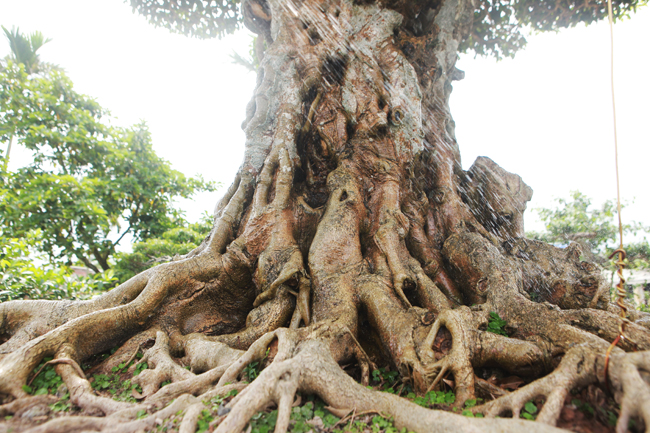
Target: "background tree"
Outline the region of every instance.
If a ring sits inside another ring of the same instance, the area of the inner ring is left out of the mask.
[[[24,65],[11,62],[0,73],[0,140],[5,141],[15,136],[22,145],[33,152],[33,162],[15,172],[5,172],[0,197],[0,225],[6,236],[21,237],[34,228],[40,228],[43,233],[42,249],[52,260],[70,263],[79,261],[95,271],[110,269],[109,261],[121,240],[129,233],[136,241],[159,235],[182,221],[182,213],[174,207],[174,199],[181,197],[189,197],[196,191],[213,189],[214,185],[199,178],[188,178],[171,168],[169,163],[158,157],[152,149],[151,138],[145,124],[124,128],[111,127],[103,122],[108,112],[92,99],[75,92],[72,83],[62,71],[53,70],[42,76],[29,76]]]
[[[541,208],[536,210],[545,226],[545,232],[526,232],[527,237],[562,246],[568,246],[570,242],[578,242],[583,248],[583,252],[589,255],[588,260],[603,264],[607,262],[607,258],[618,246],[619,229],[615,220],[616,212],[616,203],[611,200],[606,201],[599,207],[593,207],[591,199],[578,191],[573,191],[569,199],[559,198],[555,201],[557,206],[553,208]],[[637,222],[631,222],[623,226],[625,238],[629,240],[642,235],[644,239],[626,242],[629,265],[636,268],[644,268],[648,266],[648,242],[646,238],[650,229]]]
[[[27,73],[32,74],[37,72],[41,69],[42,65],[37,51],[46,43],[51,39],[45,39],[41,32],[37,31],[28,36],[21,33],[18,28],[13,28],[11,31],[2,26],[2,28],[9,43],[11,51],[11,54],[7,57],[6,61],[12,61],[15,63],[23,64]],[[7,167],[11,152],[14,136],[11,134],[8,141],[4,164],[5,168]]]
[[[15,63],[23,64],[28,75],[37,73],[42,70],[43,65],[37,52],[43,45],[51,41],[51,39],[46,39],[42,33],[37,30],[29,35],[22,34],[17,27],[9,30],[2,26],[2,29],[10,45],[11,53],[6,60],[11,60]]]
[[[107,416],[51,420],[43,428],[49,431],[94,430],[138,431],[173,416],[183,417],[178,431],[194,431],[218,416],[216,432],[242,432],[257,413],[275,402],[275,432],[299,427],[293,407],[296,393],[316,395],[329,405],[330,415],[321,410],[321,421],[337,414],[376,412],[392,415],[395,426],[416,431],[554,431],[553,425],[568,426],[560,416],[572,390],[600,389],[604,407],[616,410],[606,399],[616,398],[621,408],[616,428],[624,432],[630,419],[650,425],[650,388],[642,376],[650,369],[648,315],[629,310],[626,339],[606,358],[607,347],[618,337],[619,316],[597,267],[582,259],[579,245],[561,249],[523,237],[523,212],[533,191],[518,177],[481,156],[468,171],[463,170],[448,103],[452,82],[464,75],[455,66],[459,49],[508,56],[524,44],[520,26],[546,31],[605,17],[605,4],[525,1],[470,2],[465,0],[360,2],[346,0],[268,1],[248,0],[240,4],[134,0],[135,8],[156,23],[199,36],[222,34],[237,26],[237,16],[267,44],[260,44],[258,83],[245,119],[246,155],[233,184],[215,209],[213,229],[200,245],[182,258],[147,270],[88,303],[0,303],[6,340],[0,347],[0,391],[17,398],[11,408],[30,405],[25,386],[33,369],[49,355],[70,392],[70,400],[85,411]],[[138,351],[155,343],[142,357],[149,368],[132,380],[142,388],[138,405],[96,396],[79,363],[107,350],[111,355],[92,372],[141,371],[130,363]],[[617,1],[613,13],[620,18],[645,2]],[[428,409],[444,403],[491,420]],[[509,392],[502,379],[512,374],[522,378],[519,389]],[[395,380],[395,394],[378,392],[385,382]],[[237,381],[241,372],[251,383]]]
[[[132,252],[122,252],[115,254],[116,264],[112,269],[116,278],[120,281],[125,281],[145,270],[159,264],[181,258],[199,246],[211,229],[211,218],[203,218],[200,222],[175,227],[162,233],[159,237],[152,237],[140,242],[135,243],[132,248]]]
[[[27,233],[20,238],[12,238],[0,237],[0,269],[2,273],[0,280],[0,302],[9,301],[14,299],[85,300],[114,286],[116,279],[111,271],[87,276],[75,275],[72,269],[68,267],[49,264],[39,251],[40,244],[42,240],[42,232],[38,229]]]

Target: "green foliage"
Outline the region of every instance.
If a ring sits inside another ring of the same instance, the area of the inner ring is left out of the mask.
[[[223,395],[218,395],[211,398],[209,403],[211,404],[211,410],[216,411],[217,411],[224,401],[226,401],[228,398],[236,396],[239,392],[238,390],[234,389]]]
[[[388,433],[399,433],[398,429],[394,427],[392,417],[386,417],[379,415],[372,417],[371,425],[371,429],[373,433],[385,432]],[[402,430],[405,431],[405,429]]]
[[[592,417],[595,415],[595,411],[594,407],[589,404],[578,399],[572,399],[571,404],[573,404],[579,410],[589,416]],[[614,413],[610,412],[608,413],[612,414]]]
[[[112,268],[118,281],[124,281],[153,266],[170,260],[177,255],[185,255],[200,245],[209,232],[212,225],[207,213],[201,222],[166,230],[161,236],[134,243],[132,253],[124,253],[118,252],[115,256],[116,263]]]
[[[205,432],[209,429],[209,425],[212,420],[214,419],[209,410],[203,410],[199,416],[197,420],[197,428],[196,433],[201,433]]]
[[[430,408],[436,405],[452,405],[455,401],[456,397],[453,391],[432,391],[427,392],[424,396],[417,396],[413,393],[409,393],[406,397],[413,400],[414,403],[426,408]]]
[[[190,197],[195,191],[215,189],[215,185],[198,178],[187,178],[154,153],[147,125],[141,124],[128,128],[108,127],[103,120],[107,112],[93,99],[75,92],[71,81],[60,71],[52,71],[44,76],[28,78],[24,65],[11,62],[0,73],[0,141],[8,141],[12,136],[35,155],[31,164],[11,173],[3,172],[0,187],[0,226],[6,235],[19,238],[34,227],[43,230],[42,250],[53,261],[62,261],[69,264],[77,261],[94,270],[110,268],[109,259],[115,252],[117,244],[129,232],[137,241],[159,236],[182,221],[182,214],[171,205],[177,197]]]
[[[274,430],[277,419],[278,414],[277,410],[274,410],[270,412],[260,412],[252,416],[250,422],[251,429],[251,433],[268,433]]]
[[[287,430],[292,433],[305,433],[313,430],[313,427],[307,422],[317,417],[321,419],[325,428],[332,428],[341,420],[325,409],[324,404],[320,399],[314,399],[313,396],[309,396],[307,401],[304,405],[292,408],[290,428]],[[277,419],[278,414],[277,409],[269,412],[259,412],[252,417],[250,423],[251,429],[251,433],[268,433],[273,432]],[[342,430],[333,430],[337,432]]]
[[[468,417],[480,418],[484,418],[484,415],[481,413],[474,413],[470,410],[471,408],[476,406],[478,402],[483,400],[480,398],[476,398],[478,399],[470,399],[465,401],[464,406],[465,404],[465,408],[461,413],[461,415]]]
[[[134,371],[133,377],[138,375],[143,371],[147,369],[148,369],[148,365],[146,362],[142,362],[137,365]]]
[[[43,233],[39,230],[27,231],[23,238],[7,238],[0,236],[0,301],[31,299],[49,299],[53,300],[68,299],[88,299],[97,293],[101,293],[114,285],[115,278],[111,269],[105,272],[83,277],[74,275],[71,268],[47,263],[45,257],[40,257],[37,252],[42,242]]]
[[[577,242],[583,246],[583,251],[590,256],[585,258],[605,264],[609,253],[618,247],[618,224],[615,218],[617,213],[615,201],[608,200],[599,207],[593,207],[590,198],[578,191],[572,191],[569,199],[560,198],[556,199],[556,208],[540,208],[536,209],[542,221],[545,225],[545,232],[541,233],[531,232],[527,233],[526,237],[562,246],[572,241]],[[650,228],[636,222],[631,222],[623,226],[624,236],[629,239],[630,235],[646,235],[646,238],[640,242],[624,245],[628,254],[628,267],[635,269],[641,269],[650,267],[650,246],[647,239]]]
[[[251,382],[257,378],[262,368],[261,364],[264,362],[269,355],[270,349],[267,348],[266,352],[261,362],[255,361],[250,363],[245,367],[243,371],[244,375],[247,379],[248,382]]]
[[[489,315],[487,328],[486,330],[495,334],[502,335],[507,337],[508,335],[505,329],[507,322],[500,317],[497,312],[490,312]]]
[[[136,401],[132,394],[133,391],[142,392],[141,386],[134,384],[129,380],[122,380],[120,375],[115,373],[110,375],[102,374],[97,374],[93,375],[91,386],[97,391],[108,392],[114,400],[134,403]]]
[[[395,393],[395,387],[398,382],[399,378],[399,373],[396,371],[391,371],[384,368],[380,368],[372,371],[372,382],[380,386],[382,391],[390,393]]]
[[[251,362],[245,367],[243,371],[245,376],[246,376],[248,381],[250,382],[256,379],[259,375],[259,362]]]
[[[22,389],[29,394],[34,395],[44,395],[48,394],[52,395],[56,394],[60,387],[64,385],[62,379],[56,372],[53,365],[47,365],[45,364],[53,359],[50,357],[45,357],[42,361],[34,370],[35,376],[29,385],[23,385]],[[70,410],[72,405],[69,400],[70,396],[67,390],[62,397],[56,402],[50,405],[51,410],[55,412],[66,412]]]
[[[520,413],[520,417],[529,420],[535,420],[537,415],[538,409],[534,402],[530,401],[525,404],[523,409]]]
[[[54,412],[67,412],[72,408],[72,404],[69,399],[69,393],[66,393],[63,397],[56,402],[50,405],[50,409]]]
[[[607,417],[607,421],[608,423],[611,427],[615,427],[618,421],[618,417],[615,413],[611,411],[607,411],[606,413]]]
[[[34,370],[34,374],[38,374],[32,380],[30,385],[23,385],[23,390],[28,393],[34,395],[55,394],[59,386],[63,383],[61,378],[55,371],[53,365],[45,365],[54,358],[46,357],[42,361]]]

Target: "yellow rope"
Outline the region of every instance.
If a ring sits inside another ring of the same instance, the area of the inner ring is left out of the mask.
[[[617,268],[617,275],[619,279],[617,286],[617,304],[620,309],[620,314],[619,333],[607,350],[605,360],[604,372],[606,388],[609,390],[608,374],[609,358],[614,347],[621,341],[626,339],[635,346],[633,342],[625,336],[625,328],[629,321],[627,318],[627,308],[623,302],[626,296],[625,287],[625,280],[623,276],[623,269],[625,266],[625,260],[626,254],[623,245],[623,230],[621,210],[618,153],[617,130],[614,82],[614,44],[613,23],[612,0],[607,0],[608,12],[608,16],[610,31],[611,88],[613,117],[614,135],[615,164],[616,170],[617,205],[619,234],[619,247],[609,256],[611,260],[616,254],[618,257],[615,263]]]

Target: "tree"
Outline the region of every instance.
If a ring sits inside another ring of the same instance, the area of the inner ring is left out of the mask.
[[[21,33],[18,28],[13,28],[10,31],[3,26],[1,26],[10,45],[11,53],[8,58],[16,63],[23,64],[27,73],[32,74],[36,73],[42,70],[43,65],[37,52],[43,45],[51,41],[51,39],[46,39],[42,33],[37,30],[28,36]]]
[[[12,60],[13,62],[23,64],[27,73],[32,74],[38,72],[43,66],[37,51],[46,43],[51,41],[51,39],[45,39],[42,33],[37,31],[28,36],[21,33],[17,28],[9,30],[2,26],[2,28],[9,43],[11,52],[7,60]],[[9,160],[14,137],[10,134],[6,153],[4,166],[7,167]]]
[[[276,403],[275,432],[285,432],[292,421],[295,394],[318,395],[335,414],[378,412],[392,416],[396,427],[416,431],[553,431],[571,389],[600,386],[621,405],[617,429],[624,432],[631,418],[650,426],[650,391],[642,372],[650,369],[648,315],[629,310],[625,337],[607,358],[608,345],[618,337],[618,308],[609,301],[608,288],[596,266],[581,259],[580,247],[573,244],[564,249],[524,238],[523,213],[533,191],[519,178],[483,156],[464,172],[448,105],[452,81],[463,77],[454,65],[460,49],[498,56],[512,55],[525,42],[518,29],[552,30],[605,17],[605,4],[545,1],[471,2],[463,0],[372,2],[306,0],[302,2],[246,0],[238,10],[235,3],[133,0],[132,4],[155,23],[198,36],[221,34],[235,27],[240,9],[243,23],[267,43],[258,45],[258,84],[245,119],[246,155],[235,181],[215,209],[213,228],[202,244],[182,258],[142,272],[105,295],[85,304],[7,303],[0,305],[7,340],[1,347],[0,390],[28,405],[24,387],[31,373],[46,356],[54,357],[55,369],[70,389],[70,400],[87,411],[102,412],[106,417],[59,418],[41,427],[49,431],[146,429],[184,409],[180,431],[206,430],[212,417],[218,417],[217,433],[242,431],[254,414]],[[128,371],[135,353],[154,342],[143,358],[149,368],[132,380],[142,388],[140,404],[127,404],[96,396],[78,363],[118,346],[93,372]],[[374,382],[400,377],[407,398],[367,389],[371,370]],[[445,403],[494,419],[482,419],[423,408]],[[507,375],[523,376],[525,385],[509,393],[494,384]],[[614,4],[614,16],[621,18],[646,2],[620,1]],[[538,405],[543,403],[535,424],[519,419],[520,414],[533,418]],[[244,370],[251,384],[236,381]],[[453,398],[442,390],[452,386]]]
[[[152,148],[151,137],[145,123],[128,128],[109,127],[103,120],[108,113],[96,101],[75,91],[69,78],[61,70],[52,70],[42,76],[28,76],[25,65],[10,62],[0,74],[0,141],[16,136],[19,143],[35,153],[32,163],[13,172],[5,172],[0,191],[0,226],[6,236],[21,237],[34,228],[40,228],[44,234],[41,249],[54,261],[63,261],[69,264],[79,261],[96,272],[110,268],[109,262],[121,240],[128,234],[138,241],[158,235],[182,222],[182,215],[172,204],[177,197],[189,197],[196,191],[213,189],[214,185],[199,178],[188,178],[171,168],[169,163],[156,155]]]
[[[73,270],[67,267],[55,266],[46,262],[43,257],[38,257],[38,248],[42,240],[42,232],[37,229],[20,238],[8,238],[0,237],[0,268],[2,272],[0,279],[0,301],[6,301],[14,299],[39,299],[62,300],[90,299],[94,294],[104,292],[114,285],[115,278],[111,272],[82,276],[75,275]]]
[[[560,198],[556,199],[557,208],[544,208],[536,209],[545,227],[545,232],[537,233],[533,231],[525,234],[529,238],[560,245],[567,245],[571,242],[576,242],[580,245],[588,260],[602,264],[607,262],[607,257],[618,247],[619,230],[614,218],[617,212],[615,201],[607,200],[598,208],[593,207],[590,198],[578,191],[572,191],[569,199]],[[626,249],[629,267],[641,268],[648,267],[648,242],[645,238],[642,242],[626,242]],[[638,234],[647,234],[650,230],[637,221],[623,225],[623,231],[627,239]]]
[[[187,254],[199,246],[204,238],[210,231],[212,224],[211,218],[201,220],[203,221],[173,228],[164,232],[160,237],[150,238],[134,244],[132,252],[128,253],[123,252],[116,254],[116,264],[112,269],[115,273],[116,278],[120,281],[125,281],[145,270],[164,262],[168,262]]]

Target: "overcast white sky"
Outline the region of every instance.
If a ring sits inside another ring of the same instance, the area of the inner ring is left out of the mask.
[[[244,31],[221,40],[202,41],[156,29],[119,0],[0,0],[0,23],[6,27],[17,26],[24,32],[39,30],[54,40],[40,50],[42,59],[63,66],[79,91],[95,97],[101,105],[111,110],[117,124],[128,125],[145,119],[152,130],[155,151],[186,175],[200,174],[225,185],[221,190],[182,204],[193,221],[204,211],[210,211],[232,180],[243,157],[244,136],[240,128],[255,81],[255,75],[231,63],[230,52],[248,53],[251,35]],[[497,61],[462,55],[458,67],[466,71],[466,80],[455,83],[451,103],[465,169],[480,155],[488,156],[506,169],[519,174],[536,191],[528,209],[552,205],[553,197],[566,197],[572,189],[582,191],[599,203],[615,196],[611,102],[609,82],[609,29],[606,23],[529,37],[528,47],[513,60]],[[650,7],[643,8],[630,20],[615,25],[617,111],[622,192],[624,200],[635,202],[623,211],[623,219],[650,222],[649,164],[650,160]],[[541,229],[532,212],[527,211],[527,229]],[[17,151],[11,165],[19,164],[30,156]],[[0,43],[0,57],[10,52],[3,39]]]

